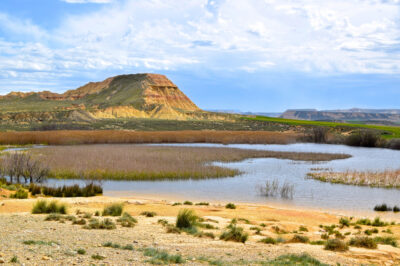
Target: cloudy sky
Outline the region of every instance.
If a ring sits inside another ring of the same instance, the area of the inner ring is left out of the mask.
[[[233,109],[247,111],[282,111],[288,108],[307,108],[330,109],[357,107],[380,108],[400,108],[400,0],[179,0],[0,0],[0,95],[13,91],[49,90],[60,92],[77,87],[89,81],[99,81],[113,75],[148,72],[165,74],[203,109]]]

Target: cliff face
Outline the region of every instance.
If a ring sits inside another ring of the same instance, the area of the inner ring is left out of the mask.
[[[79,114],[86,113],[85,117],[98,118],[150,118],[173,119],[204,119],[206,113],[200,109],[170,80],[166,76],[158,74],[133,74],[131,75],[123,75],[112,77],[100,82],[91,82],[74,90],[69,90],[62,94],[54,93],[48,91],[23,93],[21,92],[13,92],[4,96],[0,96],[0,117],[14,119],[21,117],[25,121],[36,113],[40,114],[41,120],[44,113],[48,114],[54,112],[79,110]],[[24,115],[20,113],[29,113],[29,115]],[[11,115],[4,115],[7,113]]]

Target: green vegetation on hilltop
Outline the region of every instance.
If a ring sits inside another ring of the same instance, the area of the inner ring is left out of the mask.
[[[268,122],[287,125],[296,126],[317,126],[328,127],[336,129],[347,129],[351,128],[358,129],[366,129],[375,130],[379,131],[383,138],[389,139],[394,138],[400,138],[400,127],[392,126],[369,125],[365,124],[342,123],[334,122],[319,121],[299,120],[280,118],[260,116],[253,117],[242,117],[242,119],[246,120]]]

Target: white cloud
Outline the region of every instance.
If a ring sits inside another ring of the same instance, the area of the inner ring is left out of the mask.
[[[95,71],[107,70],[130,71],[137,69],[147,69],[151,71],[171,69],[186,69],[192,66],[214,70],[227,70],[266,71],[273,69],[330,73],[400,73],[400,13],[399,0],[327,0],[323,1],[311,0],[229,0],[212,1],[202,0],[137,0],[133,1],[91,0],[63,0],[70,3],[86,3],[90,2],[105,3],[114,3],[93,12],[65,17],[58,28],[50,31],[34,25],[28,21],[17,20],[0,13],[0,25],[17,36],[23,36],[20,41],[0,40],[0,69],[10,77],[21,72],[31,73],[52,73],[56,75],[81,75]]]

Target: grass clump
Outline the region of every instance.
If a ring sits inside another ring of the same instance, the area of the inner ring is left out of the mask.
[[[393,237],[389,236],[385,237],[379,236],[374,238],[375,243],[379,244],[390,245],[394,247],[398,247],[398,245],[397,240]]]
[[[304,254],[298,255],[294,254],[290,254],[282,255],[278,257],[273,260],[268,261],[262,264],[265,265],[298,265],[319,266],[327,266],[327,264],[323,264],[318,260],[305,253]]]
[[[157,215],[157,214],[158,213],[149,211],[145,211],[140,214],[146,217],[153,217]]]
[[[195,213],[193,210],[187,209],[183,209],[179,211],[176,222],[176,227],[180,229],[186,229],[195,228],[198,222],[199,218]]]
[[[90,257],[93,259],[97,260],[101,260],[105,259],[105,257],[101,255],[97,254],[94,254]]]
[[[284,243],[286,242],[285,239],[284,239],[280,237],[276,238],[276,239],[271,237],[267,237],[265,238],[264,238],[259,241],[260,243],[271,244],[276,245],[274,244]]]
[[[29,245],[44,245],[51,246],[55,244],[58,245],[58,243],[53,241],[49,241],[35,240],[27,240],[22,242],[24,243],[22,244]]]
[[[342,227],[349,227],[350,225],[350,220],[347,218],[342,217],[341,219],[340,217],[339,223],[341,226]]]
[[[308,229],[304,226],[300,226],[299,229],[299,231],[304,232],[308,232]]]
[[[225,208],[230,209],[236,209],[236,205],[232,203],[227,203],[229,204],[226,204]]]
[[[124,246],[122,246],[119,244],[113,243],[111,242],[107,242],[102,244],[103,247],[108,247],[117,249],[130,250],[134,250],[133,246],[130,244],[128,244]]]
[[[66,214],[67,212],[67,208],[65,204],[61,204],[56,201],[51,201],[50,203],[45,200],[38,200],[34,205],[31,212],[33,213],[31,214],[46,214],[53,213]]]
[[[220,238],[221,240],[238,242],[244,243],[246,242],[248,238],[248,234],[244,232],[243,228],[242,227],[238,227],[236,223],[237,223],[235,219],[233,219],[224,232],[220,235]]]
[[[343,241],[339,239],[328,239],[325,244],[324,248],[325,250],[336,251],[343,252],[341,251],[346,251],[349,249],[347,244]]]
[[[15,254],[10,260],[9,262],[12,263],[18,263],[19,261],[17,256]]]
[[[10,198],[19,199],[27,199],[28,197],[28,193],[25,189],[19,188],[14,194],[10,195]]]
[[[160,250],[153,248],[146,248],[143,252],[144,256],[149,257],[151,257],[151,259],[145,262],[148,262],[154,264],[177,264],[184,263],[185,261],[180,254],[172,255],[168,253],[168,252],[164,250]]]
[[[377,245],[373,238],[363,236],[361,237],[357,237],[350,239],[349,244],[350,246],[361,247],[369,249],[376,249],[377,247]]]
[[[85,225],[84,228],[87,229],[102,229],[111,230],[116,228],[116,226],[114,222],[111,219],[107,218],[103,220],[100,220],[96,218],[92,218],[91,220],[90,218],[88,225]]]
[[[121,217],[117,219],[117,222],[121,224],[122,227],[134,227],[136,225],[137,221],[137,220],[128,213],[126,212],[125,211]]]
[[[123,204],[119,203],[115,203],[104,207],[102,215],[105,216],[121,216],[124,207]]]
[[[294,235],[292,239],[288,241],[291,243],[307,243],[309,242],[309,238],[305,236],[301,235]]]
[[[86,254],[86,250],[82,248],[80,248],[76,251],[77,253],[77,254],[81,255],[85,255]]]

